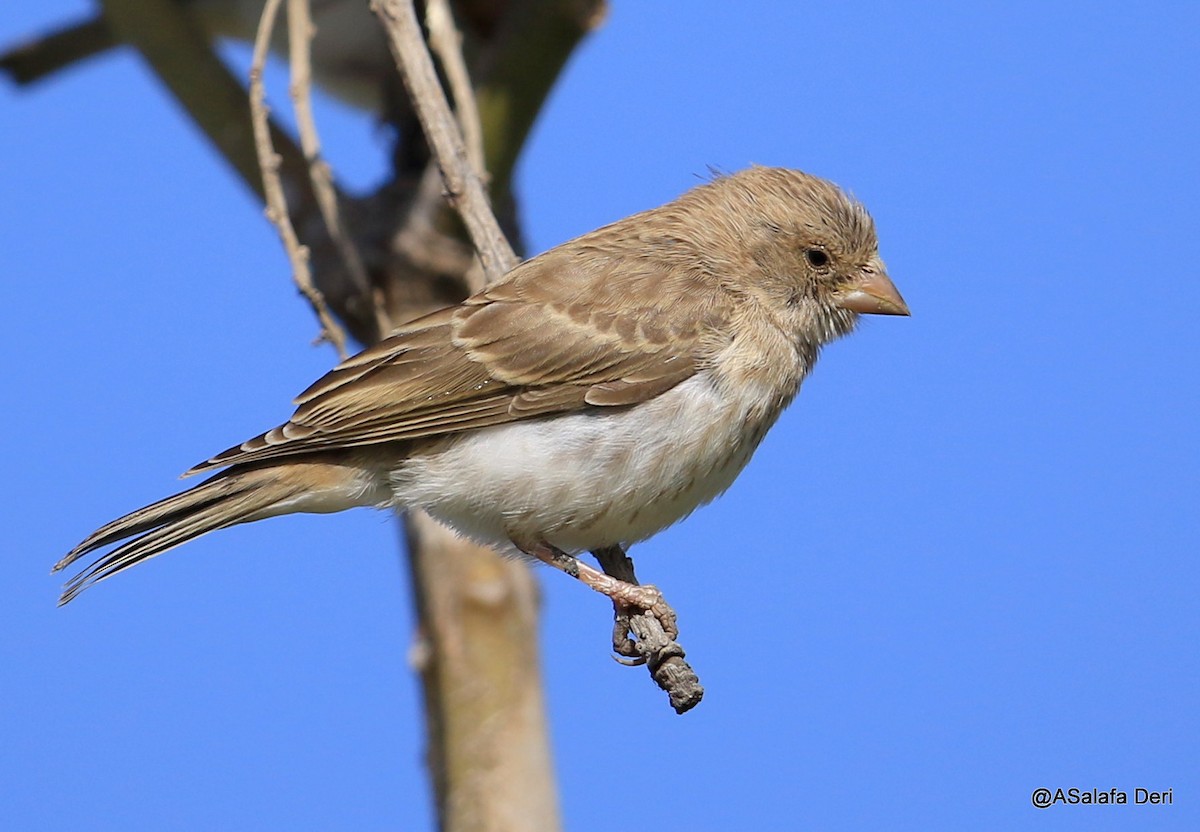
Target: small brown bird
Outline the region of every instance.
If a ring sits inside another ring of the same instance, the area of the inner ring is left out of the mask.
[[[59,571],[87,553],[132,537],[69,581],[60,600],[65,604],[90,585],[212,530],[292,512],[332,512],[358,506],[422,509],[473,539],[533,556],[580,578],[622,606],[649,609],[662,599],[649,588],[618,580],[574,559],[589,550],[607,567],[613,553],[665,529],[728,488],[813,366],[822,346],[852,330],[860,314],[909,314],[879,257],[874,223],[865,209],[828,181],[788,169],[757,167],[699,186],[670,203],[604,227],[536,256],[461,304],[417,319],[372,348],[344,361],[301,394],[290,421],[196,466],[190,473],[225,468],[199,485],[110,522],[85,539],[53,568]]]

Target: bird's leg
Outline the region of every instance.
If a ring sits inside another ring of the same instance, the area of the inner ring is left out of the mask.
[[[636,665],[645,664],[646,658],[631,636],[631,615],[641,612],[657,620],[665,633],[672,639],[677,636],[676,615],[655,586],[637,584],[632,562],[619,545],[599,549],[592,552],[603,568],[603,572],[547,543],[531,544],[515,544],[525,553],[574,577],[612,600],[614,607],[613,649],[619,655],[632,659],[621,663]]]
[[[655,610],[666,604],[656,587],[648,585],[644,586],[604,573],[547,543],[525,544],[514,541],[515,545],[527,554],[574,577],[593,589],[609,597],[613,602],[627,608]],[[630,562],[630,575],[633,566]]]
[[[678,634],[675,614],[656,587],[638,584],[631,561],[619,545],[591,551],[605,571],[600,571],[547,543],[523,544],[512,541],[525,553],[574,577],[610,598],[614,605],[613,650],[627,659],[617,659],[625,665],[646,665],[655,683],[667,693],[676,712],[681,714],[698,704],[703,695],[703,688],[684,656],[684,650],[675,640]]]

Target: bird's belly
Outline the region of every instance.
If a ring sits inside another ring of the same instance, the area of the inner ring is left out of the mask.
[[[546,541],[570,553],[642,540],[667,527],[723,492],[741,471],[779,409],[764,414],[761,402],[730,401],[702,373],[649,402],[618,410],[600,410],[503,425],[467,434],[443,450],[403,460],[390,476],[398,504],[425,510],[468,536],[493,544]]]

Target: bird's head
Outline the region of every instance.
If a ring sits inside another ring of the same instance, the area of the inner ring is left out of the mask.
[[[890,279],[880,257],[874,223],[865,208],[829,181],[791,169],[755,167],[710,183],[711,196],[725,203],[723,231],[739,241],[745,263],[738,277],[743,290],[788,321],[799,335],[825,343],[849,332],[861,314],[909,315],[908,307]]]

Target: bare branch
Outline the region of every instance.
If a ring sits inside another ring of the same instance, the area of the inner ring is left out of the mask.
[[[662,599],[661,607],[635,612],[614,607],[613,648],[617,662],[628,666],[645,665],[656,684],[669,695],[671,706],[680,714],[687,712],[701,701],[704,691],[694,671],[686,661],[684,649],[674,639],[678,633],[675,611]],[[639,585],[632,560],[621,546],[615,545],[591,551],[606,575],[631,585]]]
[[[272,143],[263,80],[263,72],[271,38],[281,0],[266,0],[255,41],[249,83],[251,117],[258,159],[262,174],[267,216],[277,227],[291,263],[295,283],[312,307],[322,327],[320,338],[333,344],[343,359],[347,356],[344,331],[332,316],[322,294],[313,283],[309,266],[309,250],[299,242],[289,215],[279,172],[280,159]]]
[[[311,44],[315,31],[311,18],[309,0],[287,0],[289,59],[291,76],[290,93],[296,117],[298,132],[316,202],[326,228],[359,295],[369,296],[372,290],[365,266],[355,243],[342,222],[338,198],[329,166],[321,156],[321,145],[312,111],[311,94],[312,81]],[[386,333],[392,328],[382,304],[375,304],[379,332]]]
[[[425,758],[433,781],[439,829],[448,832],[554,832],[562,828],[545,719],[545,703],[538,672],[537,583],[525,562],[500,556],[493,550],[465,540],[424,514],[415,512],[407,517],[409,560],[419,621],[418,648],[414,657],[424,690],[424,704],[430,740]]]
[[[84,58],[101,53],[115,46],[116,40],[111,28],[102,14],[81,23],[71,24],[15,45],[0,56],[0,71],[7,73],[14,82],[20,85],[35,83]]]
[[[153,70],[250,188],[261,195],[262,183],[246,107],[246,91],[212,50],[207,35],[183,6],[171,0],[103,0],[104,17],[117,42],[126,42],[137,48]],[[271,124],[272,141],[283,157],[284,173],[300,173],[303,167],[302,154],[285,132]]]
[[[429,34],[429,44],[438,59],[447,78],[454,102],[456,114],[471,165],[485,183],[488,177],[484,155],[482,129],[473,88],[462,52],[462,36],[455,24],[448,0],[426,0],[426,24]]]
[[[393,53],[441,171],[448,199],[460,213],[478,253],[488,281],[495,280],[516,265],[517,257],[501,231],[493,213],[480,176],[472,169],[464,143],[433,67],[411,0],[372,0],[372,8],[384,23]]]

